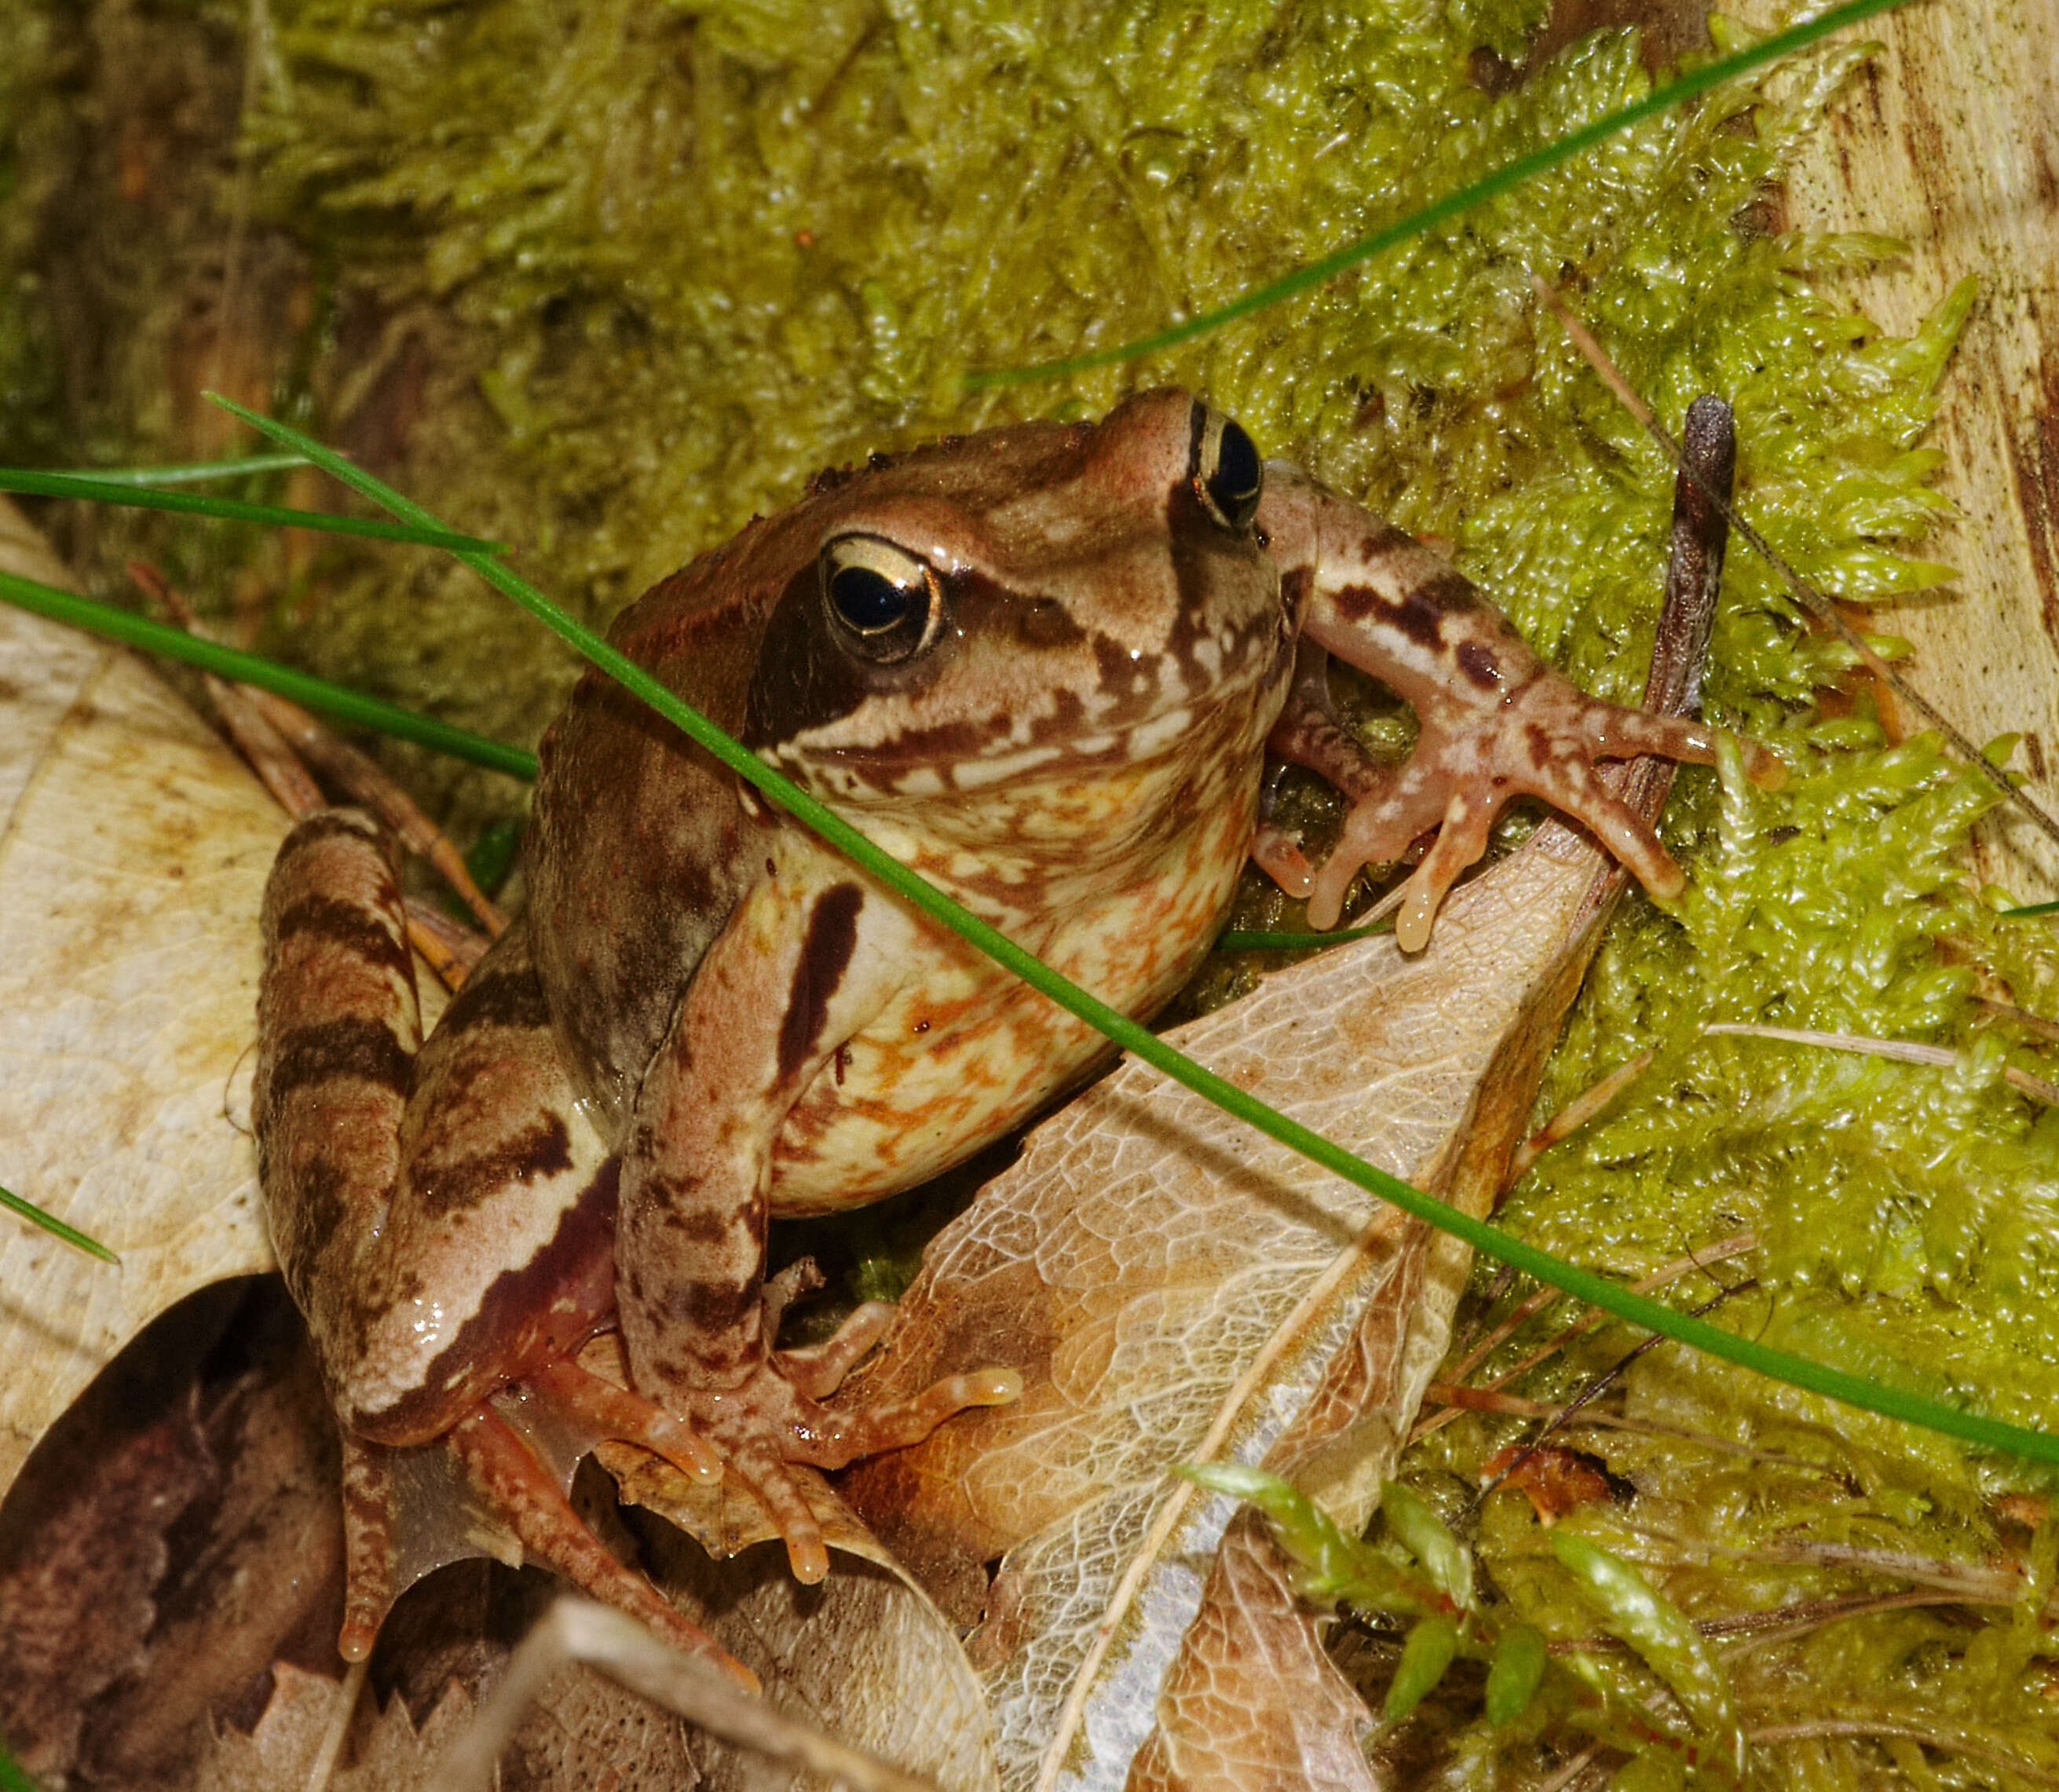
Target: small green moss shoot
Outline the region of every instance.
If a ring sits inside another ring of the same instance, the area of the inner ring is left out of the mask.
[[[1945,575],[1911,553],[1942,509],[1921,436],[1970,295],[1957,293],[1913,338],[1885,338],[1838,301],[1838,277],[1893,257],[1883,240],[1793,237],[1769,228],[1768,184],[1865,54],[1832,45],[1766,83],[1660,121],[1327,288],[1144,365],[972,396],[962,375],[1121,340],[1225,299],[1419,204],[1495,160],[1634,98],[1650,81],[1628,34],[1590,38],[1496,96],[1473,77],[1519,59],[1541,8],[1530,0],[1384,0],[1330,11],[1260,5],[885,9],[867,1],[269,0],[275,39],[256,117],[258,217],[297,235],[326,273],[292,402],[334,440],[394,401],[384,372],[418,356],[427,396],[385,472],[464,528],[519,543],[525,573],[601,620],[672,567],[795,496],[816,468],[1022,415],[1097,413],[1133,386],[1178,380],[1240,416],[1261,443],[1449,547],[1531,639],[1592,690],[1635,696],[1658,603],[1672,474],[1531,295],[1531,270],[1551,278],[1666,421],[1712,390],[1738,411],[1740,505],[1802,571],[1851,599],[1922,589]],[[1798,774],[1777,795],[1705,773],[1683,776],[1667,824],[1694,882],[1670,915],[1633,899],[1604,947],[1550,1074],[1546,1112],[1649,1045],[1656,1061],[1604,1117],[1544,1156],[1507,1209],[1507,1225],[1568,1256],[1634,1275],[1744,1225],[1759,1232],[1755,1287],[1718,1311],[1774,1342],[2033,1426],[2059,1427],[2059,1373],[2043,1332],[2059,1276],[2058,1123],[2001,1082],[2005,1063],[2050,1075],[2038,1045],[1975,1002],[1985,982],[2049,1013],[2059,953],[1965,879],[1964,840],[1993,794],[1922,739],[1890,745],[1842,646],[1805,629],[1766,567],[1731,554],[1707,689],[1712,712],[1777,747]],[[1745,1727],[1870,1711],[2017,1758],[2059,1764],[2037,1604],[2051,1579],[2052,1528],[2021,1535],[1994,1503],[2028,1473],[1659,1348],[1626,1375],[1627,1408],[1762,1452],[1743,1458],[1634,1432],[1573,1433],[1639,1495],[1580,1522],[1693,1620],[1909,1583],[1779,1550],[1793,1536],[1969,1564],[2009,1550],[2043,1565],[2013,1606],[1873,1612],[1721,1656]],[[570,663],[439,556],[328,558],[273,637],[298,659],[507,739],[533,739],[570,682]],[[1746,1783],[1766,1788],[1993,1784],[1992,1758],[1857,1735],[1753,1750]],[[1595,1627],[1519,1494],[1505,1489],[1465,1519],[1487,1595],[1554,1639]],[[1497,1729],[1479,1708],[1444,1712],[1440,1783],[1487,1788],[1556,1758],[1548,1723]],[[1454,1523],[1508,1422],[1470,1413],[1411,1452],[1406,1475]],[[1868,1033],[1960,1049],[1950,1072],[1698,1033],[1715,1018]],[[1623,1355],[1632,1340],[1605,1327],[1522,1388],[1551,1398]],[[35,305],[0,304],[0,396],[26,388]],[[1406,751],[1408,718],[1364,691],[1348,699],[1377,747]],[[1233,925],[1295,929],[1299,911],[1253,885]],[[1663,1750],[1631,1766],[1660,1783],[1677,1766]]]

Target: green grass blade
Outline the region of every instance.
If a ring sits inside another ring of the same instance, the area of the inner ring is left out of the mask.
[[[535,755],[201,638],[178,628],[16,575],[0,571],[0,599],[52,619],[269,691],[343,723],[395,737],[524,780],[534,780],[537,770]]]
[[[1056,380],[1175,348],[1312,289],[1413,237],[1422,235],[1649,118],[1762,66],[1789,56],[1839,30],[1910,3],[1910,0],[1849,0],[1817,17],[1669,82],[1643,98],[1511,161],[1476,181],[1217,309],[1125,344],[1022,368],[974,371],[962,376],[962,386],[974,391]]]
[[[38,476],[69,479],[89,476],[103,484],[149,487],[199,483],[293,469],[310,464],[305,456],[293,452],[237,457],[223,460],[137,468],[96,469],[90,475],[83,475],[74,469],[38,469]]]
[[[2059,901],[2006,908],[1998,911],[2003,918],[2044,918],[2059,914]]]
[[[595,665],[880,882],[1133,1055],[1324,1169],[1468,1244],[1480,1252],[1635,1325],[1778,1381],[1985,1448],[2059,1467],[2059,1436],[2015,1427],[1772,1348],[1633,1292],[1593,1271],[1567,1263],[1392,1176],[1253,1097],[1065,978],[877,847],[857,828],[762,763],[611,645],[569,616],[492,555],[464,550],[456,557],[548,625]],[[412,522],[434,524],[428,512],[301,432],[213,394],[211,398],[273,441],[299,451],[375,503]]]
[[[0,468],[0,491],[24,495],[75,499],[272,526],[298,528],[329,533],[436,548],[447,551],[492,549],[499,545],[480,538],[379,520],[337,516],[176,491],[153,491],[129,484],[70,474]]]
[[[3,1187],[0,1187],[0,1209],[9,1210],[67,1244],[108,1264],[118,1265],[121,1259],[109,1248]]]
[[[20,1764],[3,1742],[0,1742],[0,1792],[38,1792],[37,1782]]]

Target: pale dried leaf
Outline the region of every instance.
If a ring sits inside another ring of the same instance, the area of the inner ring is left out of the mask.
[[[11,608],[0,609],[0,1181],[120,1252],[119,1268],[94,1261],[10,1217],[0,1224],[0,1351],[11,1367],[0,1388],[0,1491],[46,1427],[143,1323],[185,1295],[219,1279],[270,1268],[246,1124],[258,954],[258,896],[285,822],[236,759],[137,657]],[[66,577],[17,513],[0,500],[0,566],[55,584]]]
[[[994,1700],[1002,1785],[1119,1786],[1158,1716],[1157,1704],[1234,1504],[1165,1477],[1181,1460],[1292,1458],[1296,1477],[1348,1523],[1363,1523],[1444,1343],[1466,1254],[1133,1062],[1032,1134],[1022,1159],[935,1242],[866,1396],[908,1390],[950,1368],[996,1361],[1023,1372],[1022,1401],[955,1420],[922,1447],[861,1467],[843,1483],[854,1506],[946,1597],[966,1603],[983,1583],[982,1561],[1008,1552],[972,1651]],[[1387,936],[1359,942],[1277,976],[1257,997],[1178,1029],[1181,1047],[1246,1089],[1399,1175],[1482,1212],[1528,1110],[1536,1069],[1585,961],[1598,860],[1587,845],[1555,825],[1451,899],[1429,954],[1409,962]],[[1272,1688],[1270,1702],[1320,1708],[1322,1674],[1312,1663],[1303,1682]],[[1306,1619],[1272,1642],[1309,1663]]]
[[[1327,1655],[1304,1605],[1293,1593],[1282,1562],[1255,1515],[1245,1511],[1233,1521],[1209,1572],[1201,1607],[1158,1702],[1159,1725],[1138,1752],[1128,1778],[1131,1788],[1297,1785],[1315,1792],[1368,1792],[1375,1784],[1356,1738],[1369,1720],[1365,1706]]]
[[[229,1729],[217,1736],[200,1763],[193,1781],[194,1792],[294,1792],[309,1784],[309,1774],[346,1695],[344,1683],[281,1663],[275,1668],[273,1694],[250,1734]],[[426,1784],[435,1764],[474,1718],[474,1702],[461,1686],[452,1682],[418,1731],[402,1698],[395,1698],[368,1724],[361,1710],[352,1729],[352,1742],[328,1782],[329,1792],[410,1792]]]

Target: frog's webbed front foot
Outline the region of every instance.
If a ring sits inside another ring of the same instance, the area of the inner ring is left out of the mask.
[[[1008,1404],[1021,1396],[1021,1376],[1014,1370],[990,1368],[945,1377],[913,1398],[851,1410],[823,1404],[883,1332],[894,1310],[885,1303],[869,1303],[858,1309],[829,1341],[812,1349],[772,1352],[741,1388],[688,1396],[696,1430],[723,1449],[731,1467],[747,1483],[784,1541],[791,1572],[804,1584],[820,1583],[830,1566],[820,1525],[788,1467],[799,1463],[826,1470],[922,1441],[947,1419],[972,1408]]]
[[[1648,754],[1691,763],[1714,763],[1719,730],[1697,723],[1647,715],[1591,699],[1541,665],[1526,682],[1490,705],[1450,701],[1441,693],[1417,699],[1420,731],[1409,759],[1390,772],[1362,760],[1356,775],[1342,775],[1327,754],[1311,764],[1342,789],[1352,802],[1334,850],[1305,884],[1311,925],[1323,930],[1336,926],[1350,882],[1364,866],[1399,860],[1417,837],[1434,829],[1437,837],[1407,883],[1395,924],[1398,943],[1407,951],[1422,949],[1445,894],[1462,874],[1485,853],[1492,823],[1510,799],[1533,794],[1585,825],[1653,895],[1670,899],[1683,888],[1683,874],[1649,826],[1607,787],[1594,763]],[[1275,751],[1296,763],[1312,763],[1296,749],[1315,733],[1301,724],[1275,731]],[[1778,777],[1778,761],[1746,743],[1747,766],[1758,780]]]
[[[1620,707],[1588,697],[1539,660],[1505,619],[1446,561],[1403,532],[1336,496],[1304,484],[1283,495],[1280,527],[1316,564],[1302,631],[1302,655],[1287,709],[1272,734],[1272,750],[1292,762],[1308,766],[1336,783],[1352,803],[1339,842],[1325,864],[1293,889],[1290,856],[1276,850],[1292,893],[1309,897],[1309,920],[1319,930],[1336,926],[1351,881],[1364,865],[1398,860],[1417,836],[1435,828],[1437,836],[1406,886],[1395,926],[1398,942],[1407,951],[1426,945],[1440,902],[1461,873],[1485,853],[1490,827],[1507,801],[1536,795],[1591,829],[1655,897],[1677,894],[1683,876],[1652,830],[1607,787],[1595,762],[1647,755],[1698,763],[1714,763],[1721,730],[1696,722]],[[1392,771],[1373,765],[1345,739],[1329,713],[1323,655],[1333,651],[1393,688],[1414,707],[1420,724],[1410,758]],[[1776,786],[1785,772],[1768,751],[1742,743],[1746,767],[1755,783]]]

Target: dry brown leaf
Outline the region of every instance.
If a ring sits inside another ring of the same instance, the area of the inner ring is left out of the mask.
[[[340,1718],[337,1703],[356,1686],[282,1663],[276,1670],[273,1695],[251,1734],[229,1730],[218,1736],[194,1775],[194,1792],[279,1792],[281,1788],[306,1786],[320,1750]],[[424,1784],[436,1761],[473,1718],[474,1702],[464,1689],[453,1682],[418,1730],[403,1700],[396,1697],[355,1736],[355,1743],[328,1782],[329,1792],[411,1792]]]
[[[163,682],[133,655],[8,607],[0,618],[0,1181],[120,1252],[119,1268],[94,1261],[8,1216],[0,1219],[0,1354],[10,1367],[0,1387],[0,1491],[6,1489],[38,1437],[98,1369],[153,1315],[209,1282],[270,1268],[246,1121],[257,963],[257,902],[285,822],[248,774]],[[14,510],[0,500],[0,567],[60,585],[66,576]]]
[[[842,1483],[854,1507],[960,1612],[985,1592],[984,1561],[1007,1552],[972,1651],[994,1702],[1002,1786],[1118,1786],[1159,1714],[1158,1692],[1204,1600],[1203,1582],[1234,1506],[1165,1475],[1186,1459],[1292,1460],[1296,1477],[1348,1525],[1363,1523],[1444,1341],[1466,1253],[1131,1062],[1032,1134],[1022,1158],[934,1243],[864,1398],[915,1388],[949,1366],[997,1361],[1023,1372],[1021,1403],[959,1419],[920,1448],[861,1466]],[[1528,1109],[1535,1072],[1591,946],[1595,852],[1555,824],[1451,899],[1429,954],[1412,962],[1385,936],[1359,942],[1273,978],[1259,995],[1181,1029],[1172,1037],[1200,1061],[1396,1174],[1482,1212]],[[1262,1702],[1277,1708],[1331,1694],[1307,1619],[1295,1613],[1291,1638],[1272,1626],[1245,1664],[1268,1677],[1296,1651],[1303,1671]],[[1260,1599],[1245,1560],[1229,1569],[1238,1598]],[[1213,1704],[1203,1726],[1233,1729],[1240,1707]]]

